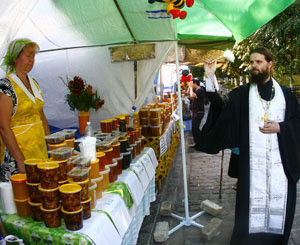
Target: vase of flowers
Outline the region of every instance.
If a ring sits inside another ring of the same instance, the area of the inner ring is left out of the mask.
[[[71,111],[78,110],[79,126],[80,134],[84,134],[84,131],[88,120],[89,122],[89,115],[90,109],[98,110],[104,104],[104,100],[101,100],[100,96],[98,95],[97,91],[93,92],[93,87],[85,82],[82,78],[78,76],[74,76],[73,80],[67,79],[68,83],[64,82],[68,88],[69,92],[65,97],[65,99],[69,106]]]

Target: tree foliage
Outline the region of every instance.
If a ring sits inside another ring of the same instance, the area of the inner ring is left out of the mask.
[[[274,58],[274,71],[275,69],[274,77],[279,79],[285,76],[289,76],[292,82],[292,75],[299,74],[300,66],[300,1],[297,1],[266,24],[250,36],[238,44],[234,45],[233,51],[235,54],[236,58],[234,63],[229,64],[226,73],[232,76],[248,75],[249,59],[249,53],[251,48],[258,45],[264,46],[268,48],[272,51]]]

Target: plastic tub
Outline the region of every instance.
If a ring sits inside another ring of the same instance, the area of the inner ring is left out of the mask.
[[[79,184],[75,184],[71,183],[70,184],[66,184],[59,187],[60,197],[61,197],[62,205],[66,211],[70,211],[70,212],[74,211],[78,211],[81,207],[81,192],[82,188]]]
[[[42,201],[42,197],[40,192],[38,188],[39,184],[40,183],[29,183],[28,181],[26,182],[29,194],[30,201],[34,203],[41,203]]]
[[[74,147],[75,138],[70,138],[72,139],[67,139],[65,140],[66,142],[67,147],[75,148]]]
[[[140,125],[142,126],[150,124],[149,123],[149,118],[147,117],[141,117],[140,120]]]
[[[139,114],[140,118],[144,117],[143,118],[149,117],[148,116],[148,109],[140,109]]]
[[[161,109],[159,108],[155,108],[157,109],[152,109],[150,110],[150,114],[151,118],[160,118],[161,113]]]
[[[145,136],[149,136],[150,126],[148,125],[141,125],[142,129],[142,135]]]
[[[118,165],[117,167],[118,163],[116,160],[113,164],[107,165],[110,169],[109,176],[109,183],[115,182],[117,179],[117,175],[118,169],[117,171]]]
[[[113,161],[117,161],[118,162],[116,170],[116,174],[118,175],[122,174],[122,166],[123,156],[118,157],[120,158],[114,158]]]
[[[67,179],[68,165],[67,161],[68,163],[68,159],[60,161],[57,161],[58,165],[59,163],[59,182],[64,181],[68,180]]]
[[[141,152],[141,140],[137,140],[139,141],[136,141],[136,155],[139,155]]]
[[[96,205],[96,198],[97,200],[96,193],[97,185],[96,181],[92,180],[92,184],[89,188],[89,196],[91,199],[91,209],[94,209]],[[102,189],[101,191],[101,197],[102,195]]]
[[[160,126],[161,120],[160,122],[160,118],[151,118],[150,123],[151,126]]]
[[[52,134],[45,136],[46,143],[49,145],[58,144],[62,143],[65,139],[65,135],[60,133],[56,133]]]
[[[103,141],[102,141],[98,139],[97,138],[96,145],[96,152],[103,151],[105,151],[111,148],[112,142],[108,141],[104,141],[107,139],[103,139]]]
[[[89,173],[90,169],[88,168],[82,168],[74,167],[72,170],[67,173],[68,179],[71,181],[76,182],[80,182],[85,180],[89,177]]]
[[[85,180],[80,182],[75,182],[69,181],[70,184],[75,184],[80,185],[82,189],[81,190],[81,201],[84,201],[88,199],[89,198],[89,194],[88,190],[89,184],[90,179],[89,178]]]
[[[72,230],[72,231],[81,229],[83,226],[83,210],[82,206],[79,210],[75,211],[67,211],[62,207],[61,209],[65,223],[67,229]]]
[[[96,157],[98,158],[99,162],[99,171],[101,171],[105,170],[105,162],[106,158],[105,160],[106,154],[103,152],[96,152]]]
[[[75,137],[75,132],[76,134],[77,129],[64,129],[58,133],[63,133],[65,135],[65,139],[67,140],[71,139]]]
[[[120,157],[120,142],[116,142],[118,143],[112,145],[113,149],[113,158],[116,158]]]
[[[41,187],[45,189],[53,189],[58,187],[59,173],[59,164],[56,162],[53,161],[51,162],[38,163],[37,167],[38,167],[40,174],[40,179]]]
[[[76,158],[73,161],[74,168],[75,167],[82,168],[86,168],[90,167],[91,159],[90,157],[84,157],[80,156]]]
[[[41,212],[42,210],[44,220],[46,227],[53,228],[59,227],[61,224],[61,213],[60,208],[62,207],[59,207],[55,209],[46,209],[42,206],[40,206]]]
[[[130,152],[121,153],[121,155],[123,158],[122,165],[122,169],[126,169],[129,168],[130,164],[132,160],[131,152],[129,151]]]
[[[43,218],[41,208],[40,210],[41,203],[35,203],[28,200],[28,203],[30,207],[31,213],[31,217],[32,215],[33,220],[38,221],[43,221]]]
[[[27,177],[26,179],[26,174],[14,174],[16,175],[11,175],[10,178],[12,185],[13,192],[14,194],[14,198],[21,200],[28,199],[29,195],[28,190],[26,183]]]
[[[40,186],[42,185],[39,185],[38,189],[39,189],[42,199],[42,203],[44,208],[47,209],[54,209],[60,206],[60,198],[59,194],[58,187],[53,189],[45,189]]]
[[[107,150],[103,152],[106,154],[106,160],[105,165],[111,164],[112,163],[113,153],[113,148],[112,147]]]
[[[151,135],[152,137],[156,137],[161,136],[162,132],[162,127],[160,126],[150,126]]]
[[[126,152],[126,150],[129,146],[129,142],[128,138],[123,138],[125,139],[120,139],[119,143],[120,141],[120,153]]]
[[[96,179],[91,180],[96,183],[97,187],[96,188],[96,199],[98,199],[102,198],[102,190],[104,190],[103,187],[103,182],[104,176],[102,175],[100,175],[100,177]]]
[[[71,157],[72,156],[73,148],[67,147],[60,147],[62,148],[58,148],[51,151],[49,151],[50,155],[53,159],[54,160],[65,160]]]
[[[104,171],[100,171],[100,173],[103,177],[102,184],[102,189],[103,191],[108,189],[109,187],[109,176],[110,168],[107,166],[105,166],[105,170]]]
[[[99,170],[100,172],[99,167],[99,159],[95,159],[97,160],[91,162],[91,166],[90,175],[89,175],[92,179],[100,177]]]
[[[30,207],[28,203],[29,198],[23,199],[18,199],[14,198],[15,204],[16,204],[17,214],[20,217],[30,217],[31,215]]]
[[[68,180],[62,180],[64,181],[60,181],[58,182],[59,186],[63,185],[68,183]]]
[[[90,218],[91,216],[91,196],[88,200],[84,201],[81,202],[81,204],[83,208],[83,219],[85,220]]]
[[[33,183],[39,183],[40,179],[39,172],[37,168],[37,163],[44,162],[46,161],[42,159],[26,159],[24,162],[25,168],[27,179],[28,182]]]

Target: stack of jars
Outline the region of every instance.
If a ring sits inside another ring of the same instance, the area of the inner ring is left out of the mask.
[[[79,185],[81,188],[81,205],[83,208],[83,219],[87,219],[91,217],[91,198],[89,195],[89,188],[92,184],[89,177],[92,174],[94,178],[96,175],[95,171],[97,171],[98,175],[96,176],[99,176],[99,171],[98,167],[99,167],[98,159],[91,164],[91,158],[79,157],[73,160],[73,162],[74,168],[70,171],[68,173],[68,182],[71,184],[75,185]],[[77,209],[76,212],[79,212],[79,209]],[[67,211],[69,210],[64,210]]]
[[[26,183],[26,175],[24,174],[16,174],[11,176],[10,175],[10,180],[11,180],[14,197],[14,199],[16,206],[18,216],[23,217],[29,217],[31,214],[30,210],[29,203],[28,204],[29,198],[28,189]]]
[[[155,109],[150,109],[150,136],[154,137],[159,136],[161,136],[162,132],[163,121],[161,121],[161,109],[159,108],[153,108]]]

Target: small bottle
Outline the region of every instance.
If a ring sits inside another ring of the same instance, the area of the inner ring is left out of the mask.
[[[134,130],[134,114],[136,110],[136,107],[134,106],[132,106],[129,116],[129,128],[133,128],[131,129]]]
[[[85,136],[92,136],[90,137],[95,136],[93,134],[93,130],[90,120],[89,122],[88,120],[87,125],[85,129]]]
[[[119,122],[119,131],[122,132],[126,132],[126,121],[124,116],[121,116]]]

